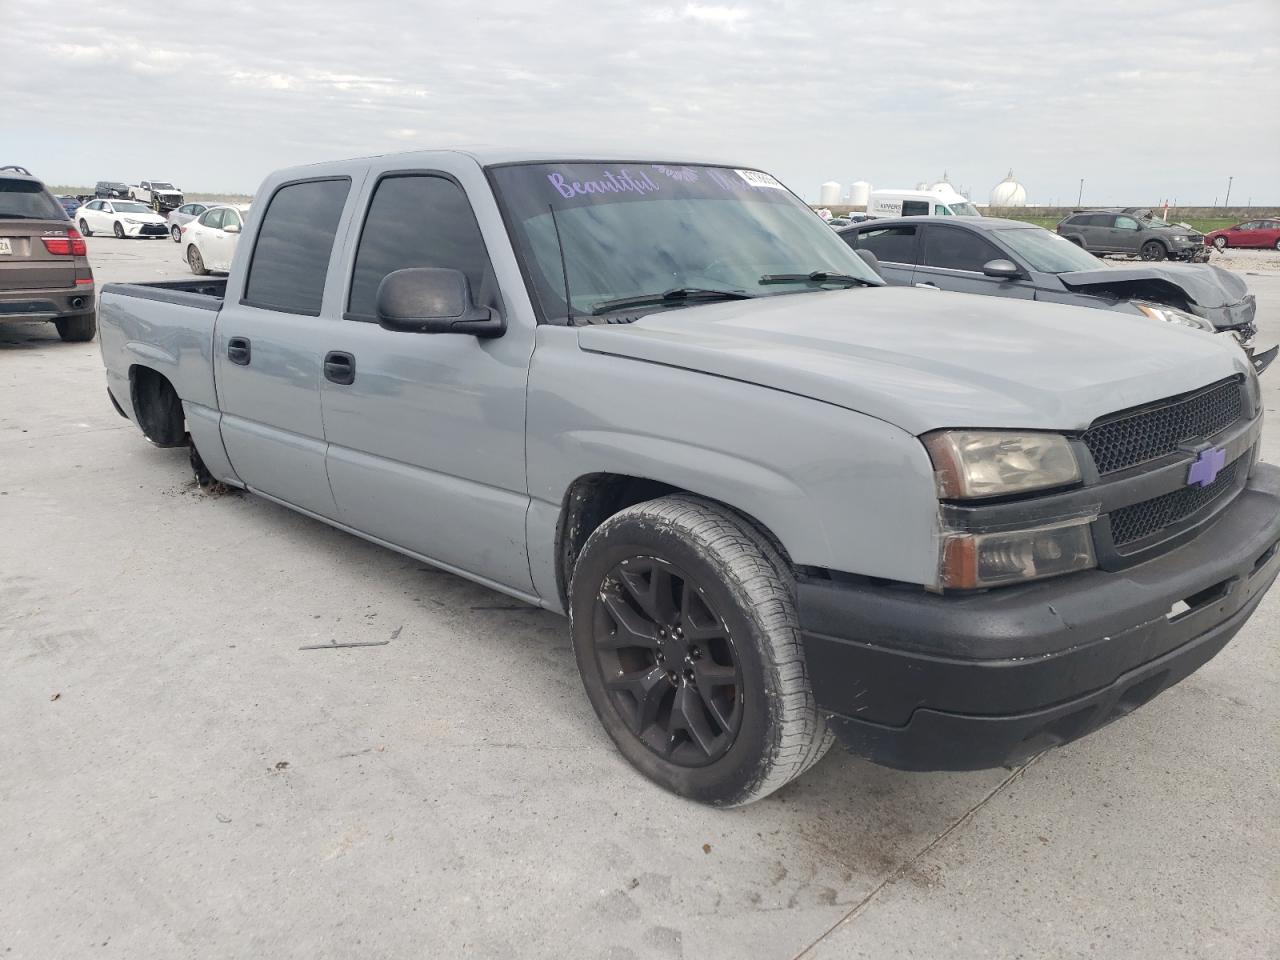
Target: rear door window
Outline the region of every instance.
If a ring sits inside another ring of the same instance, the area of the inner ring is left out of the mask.
[[[878,260],[889,263],[916,264],[916,244],[917,226],[894,226],[882,228],[865,230],[845,235],[847,240],[852,240],[850,245],[856,248],[868,250],[876,256]]]
[[[265,210],[250,263],[243,302],[249,305],[286,312],[315,316],[319,314],[330,256],[350,185],[348,178],[299,182],[286,185],[276,191]]]
[[[975,272],[981,272],[984,264],[994,259],[1000,259],[1004,256],[995,246],[974,232],[955,227],[931,225],[925,231],[924,254],[921,263],[925,266]]]
[[[483,301],[486,278],[490,273],[489,259],[475,216],[462,187],[445,177],[428,175],[393,175],[378,182],[362,231],[356,255],[346,315],[349,319],[372,320],[376,319],[376,294],[383,277],[397,270],[416,267],[450,268],[466,274],[476,301]]]

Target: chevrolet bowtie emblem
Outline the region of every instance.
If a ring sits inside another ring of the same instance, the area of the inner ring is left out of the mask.
[[[1187,477],[1187,485],[1209,486],[1216,478],[1225,465],[1226,452],[1224,448],[1209,448],[1201,452],[1198,457],[1190,466]]]

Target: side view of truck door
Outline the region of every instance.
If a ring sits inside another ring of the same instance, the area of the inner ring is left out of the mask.
[[[534,328],[531,308],[495,202],[480,167],[470,157],[441,157],[435,170],[406,170],[390,161],[373,161],[336,275],[340,283],[328,292],[338,299],[333,321],[324,323],[322,394],[329,480],[342,523],[442,564],[466,570],[510,589],[533,595],[525,544],[525,520],[528,504],[524,446],[525,399]],[[397,331],[379,326],[375,300],[380,283],[392,271],[422,267],[449,268],[466,275],[474,302],[503,317],[507,326],[502,336],[482,339],[463,333],[433,334]]]
[[[528,501],[524,454],[525,390],[533,341],[532,311],[491,192],[475,160],[460,156],[431,171],[395,169],[376,160],[355,173],[347,163],[341,175],[268,185],[269,198],[241,244],[213,339],[223,442],[236,473],[252,489],[447,567],[461,568],[511,590],[533,596],[524,533]],[[474,301],[501,315],[513,308],[499,291],[514,290],[520,310],[501,336],[482,340],[466,333],[431,335],[385,329],[378,324],[375,296],[387,273],[413,267],[444,267],[466,274]]]
[[[351,185],[350,176],[311,179],[278,185],[267,200],[250,248],[239,250],[215,328],[213,349],[222,438],[229,460],[240,478],[256,491],[330,519],[337,519],[337,510],[325,471],[325,444],[320,396],[323,326],[335,322],[322,316],[323,293]]]

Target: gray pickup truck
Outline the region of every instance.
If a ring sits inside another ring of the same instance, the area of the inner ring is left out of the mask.
[[[1200,332],[1104,311],[891,287],[776,179],[753,168],[628,157],[568,158],[491,150],[411,153],[288,169],[266,179],[226,279],[106,286],[100,305],[101,346],[111,401],[157,445],[189,447],[198,476],[249,490],[307,515],[568,617],[576,659],[589,700],[622,754],[650,779],[688,798],[730,806],[762,797],[802,773],[838,738],[852,752],[901,769],[972,769],[1011,763],[1087,733],[1149,700],[1214,657],[1252,614],[1280,568],[1280,470],[1257,461],[1262,418],[1258,380],[1239,349]]]

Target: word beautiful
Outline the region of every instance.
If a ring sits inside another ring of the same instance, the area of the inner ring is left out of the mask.
[[[608,170],[602,171],[602,179],[582,181],[567,181],[561,173],[555,172],[548,174],[548,179],[552,185],[564,198],[569,199],[579,195],[633,192],[639,194],[645,194],[659,190],[659,186],[645,172],[640,172],[638,178],[634,178],[626,168],[620,170],[617,176]]]
[[[643,170],[635,174],[623,167],[616,175],[608,169],[599,171],[594,179],[570,180],[561,172],[547,173],[547,180],[564,199],[571,199],[578,196],[634,193],[643,196],[661,189],[660,185]],[[770,175],[759,171],[700,167],[654,165],[652,169],[674,183],[690,186],[696,194],[702,191],[702,186],[693,187],[699,182],[701,174],[722,190],[733,192],[761,190],[785,190],[784,186]]]

